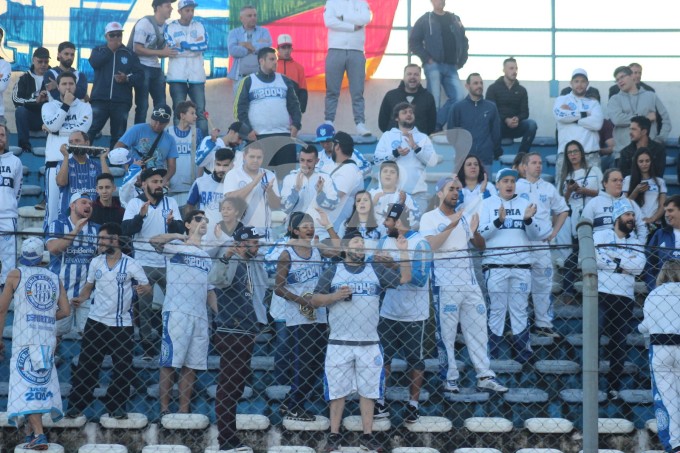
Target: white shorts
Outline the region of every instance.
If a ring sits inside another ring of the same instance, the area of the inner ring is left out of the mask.
[[[342,345],[329,344],[326,353],[324,376],[324,397],[329,401],[345,397],[356,391],[363,397],[371,399],[378,399],[383,397],[384,381],[384,365],[382,348],[380,344],[364,346]]]
[[[163,330],[161,347],[160,366],[165,367],[180,368],[185,367],[197,370],[206,370],[209,345],[209,325],[207,320],[182,313],[174,312],[163,312]]]

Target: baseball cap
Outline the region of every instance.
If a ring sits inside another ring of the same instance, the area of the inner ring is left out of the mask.
[[[335,134],[333,138],[334,143],[336,143],[349,148],[353,148],[354,146],[354,142],[352,138],[349,134],[345,132],[340,131],[336,133]]]
[[[443,190],[446,185],[450,182],[454,181],[454,178],[450,176],[445,176],[440,178],[436,184],[436,192],[439,192]]]
[[[634,212],[634,209],[632,205],[629,200],[625,199],[621,199],[614,202],[613,207],[613,216],[614,222],[622,215],[628,212]]]
[[[243,241],[251,239],[259,239],[264,237],[255,227],[251,226],[243,226],[234,231],[233,237],[235,241]]]
[[[397,203],[391,205],[389,212],[387,214],[387,218],[391,218],[395,220],[395,221],[398,220],[404,211],[405,210],[405,206],[401,204]]]
[[[151,119],[157,121],[161,123],[169,123],[172,117],[172,111],[170,107],[166,104],[159,104],[152,112]]]
[[[196,7],[199,5],[193,0],[180,0],[178,4],[178,10],[180,10],[186,7]]]
[[[288,34],[282,34],[278,36],[277,42],[278,46],[280,46],[286,44],[292,45],[293,44],[292,37]]]
[[[325,142],[333,140],[335,134],[335,130],[333,126],[328,124],[321,124],[316,130],[316,137],[314,142],[318,143],[321,142]]]
[[[36,237],[29,237],[23,241],[21,248],[21,256],[19,260],[20,264],[31,266],[38,265],[42,260],[44,249],[43,241]]]
[[[122,165],[126,164],[130,162],[129,151],[125,148],[115,148],[109,152],[108,156],[109,162],[113,165]]]
[[[33,56],[35,58],[45,58],[49,59],[50,55],[48,49],[47,49],[43,47],[39,47],[34,51]]]
[[[81,193],[77,192],[77,193],[72,194],[69,201],[69,205],[70,205],[82,198],[83,199],[91,200],[91,196],[87,193]]]
[[[167,174],[167,170],[163,168],[150,167],[143,170],[140,176],[140,178],[142,182],[151,177],[155,175],[159,175],[163,177]]]
[[[154,7],[167,3],[172,3],[176,1],[177,0],[153,0],[152,3],[152,7],[156,8]]]
[[[581,76],[585,77],[586,80],[588,80],[588,75],[586,70],[582,68],[577,68],[573,70],[571,78],[572,80],[577,76]]]
[[[124,31],[122,25],[118,22],[110,22],[106,25],[105,30],[105,34],[107,34],[111,32],[120,31],[120,32]]]
[[[518,178],[518,173],[517,171],[510,168],[502,168],[496,175],[496,180],[497,182],[506,177],[510,176],[514,178],[516,181]]]

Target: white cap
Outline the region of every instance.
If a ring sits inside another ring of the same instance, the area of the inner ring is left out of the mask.
[[[77,192],[73,194],[72,194],[69,201],[69,206],[75,202],[82,198],[85,199],[89,200],[93,199],[91,197],[88,193],[84,193]]]
[[[575,78],[577,76],[582,76],[586,78],[587,81],[588,79],[588,75],[585,69],[581,68],[577,68],[573,70],[572,74],[571,79]]]
[[[105,34],[107,34],[114,31],[123,31],[123,29],[122,25],[118,22],[111,22],[106,25],[105,30]]]
[[[44,250],[44,245],[42,240],[37,237],[29,237],[22,242],[21,251],[20,263],[26,265],[30,265],[34,266],[40,263],[42,259]]]
[[[283,44],[288,44],[292,45],[293,41],[291,36],[287,34],[282,34],[278,36],[277,43],[279,47]]]
[[[112,165],[122,165],[127,164],[130,160],[129,153],[128,149],[124,148],[115,148],[109,152],[108,156],[107,156],[109,160]]]
[[[199,6],[198,5],[195,0],[180,0],[178,4],[178,10],[180,10],[186,7],[191,7],[189,6],[195,7]]]

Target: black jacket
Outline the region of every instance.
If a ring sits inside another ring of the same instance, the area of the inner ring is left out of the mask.
[[[38,103],[37,99],[39,92],[39,87],[36,86],[36,82],[32,74],[33,72],[33,66],[31,66],[30,70],[21,75],[13,89],[12,98],[15,107],[24,107],[28,110],[40,114],[43,103]]]
[[[488,88],[486,94],[486,99],[495,103],[500,115],[501,121],[517,116],[521,121],[529,118],[528,95],[527,91],[517,80],[509,89],[505,83],[504,77],[500,77],[492,84]]]
[[[434,132],[436,124],[436,109],[434,97],[420,84],[416,93],[407,93],[405,90],[405,85],[402,80],[398,88],[388,91],[383,98],[379,114],[379,127],[381,131],[385,132],[397,126],[392,114],[393,109],[399,102],[408,102],[407,96],[413,96],[412,104],[415,108],[415,124],[418,130],[428,135]]]
[[[663,177],[666,164],[666,156],[665,145],[650,139],[647,147],[645,148],[650,152],[652,159],[652,163],[656,176]],[[635,143],[631,143],[620,151],[619,167],[624,177],[630,175],[635,156],[638,150]]]
[[[423,64],[427,64],[430,58],[436,62],[443,62],[445,54],[441,28],[438,21],[432,18],[433,12],[428,12],[422,16],[416,21],[409,37],[409,50],[419,56]],[[458,15],[448,12],[444,13],[450,18],[455,38],[456,51],[456,65],[458,69],[462,68],[468,59],[468,40],[465,34],[465,30]]]
[[[144,72],[137,56],[123,45],[113,53],[105,44],[92,50],[89,60],[90,64],[94,70],[94,80],[90,97],[91,101],[104,101],[117,102],[132,105],[132,87],[142,84],[144,80]],[[128,82],[118,83],[114,80],[114,75],[120,71],[128,76]]]

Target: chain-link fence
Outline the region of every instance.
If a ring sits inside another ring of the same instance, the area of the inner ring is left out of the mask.
[[[129,450],[140,450],[147,444],[183,444],[198,452],[209,446],[266,450],[276,445],[307,446],[318,450],[361,445],[366,448],[431,447],[443,452],[471,446],[512,452],[525,448],[550,448],[565,452],[580,451],[584,423],[597,423],[600,447],[632,452],[675,447],[678,442],[678,371],[676,359],[680,270],[677,261],[667,260],[657,284],[663,260],[677,251],[626,243],[626,237],[599,242],[595,233],[599,316],[598,420],[583,420],[584,386],[582,285],[579,268],[553,267],[550,254],[556,248],[543,246],[457,251],[455,257],[430,250],[424,237],[414,233],[405,241],[389,238],[373,248],[353,238],[316,244],[312,230],[273,244],[263,242],[255,229],[235,230],[232,243],[216,247],[199,242],[206,221],[198,214],[188,220],[189,233],[160,234],[140,247],[159,256],[161,266],[146,266],[120,252],[119,231],[108,225],[95,237],[76,238],[81,243],[57,247],[66,236],[48,236],[46,255],[51,254],[48,269],[39,264],[43,252],[30,234],[18,233],[19,272],[9,274],[2,301],[9,304],[3,335],[5,354],[0,373],[6,422],[26,425],[28,438],[5,423],[3,442],[6,450],[36,435],[34,413],[39,413],[49,440],[74,451],[84,443],[125,444]],[[49,270],[59,270],[63,289]],[[519,256],[530,255],[529,266]],[[370,441],[361,434],[373,432]]]

